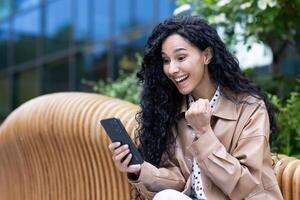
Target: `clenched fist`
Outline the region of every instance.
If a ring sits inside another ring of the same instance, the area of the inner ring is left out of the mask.
[[[186,111],[185,116],[186,119],[188,124],[197,132],[201,134],[202,133],[206,132],[210,127],[211,113],[212,112],[211,109],[209,101],[206,99],[201,99],[201,98],[196,101],[192,103],[191,104],[188,110]]]

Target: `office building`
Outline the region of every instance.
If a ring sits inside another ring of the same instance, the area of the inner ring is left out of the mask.
[[[44,94],[61,91],[91,91],[91,89],[82,83],[82,79],[91,80],[96,80],[107,77],[116,78],[119,62],[125,55],[131,59],[136,52],[141,52],[148,36],[154,25],[158,22],[172,15],[175,5],[175,0],[1,0],[0,5],[0,120],[7,116],[11,111],[22,103],[34,97]]]

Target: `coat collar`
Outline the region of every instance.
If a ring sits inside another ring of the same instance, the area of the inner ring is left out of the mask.
[[[212,114],[212,116],[228,120],[234,120],[234,121],[238,119],[237,108],[237,104],[227,98],[221,88],[221,93],[216,106]],[[186,95],[183,99],[182,105],[181,108],[179,115],[185,115],[183,114],[187,111],[188,105],[188,96]]]

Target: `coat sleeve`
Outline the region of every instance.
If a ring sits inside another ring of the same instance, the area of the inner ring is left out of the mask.
[[[144,196],[149,199],[152,199],[155,194],[160,191],[166,189],[174,189],[180,191],[184,190],[185,184],[186,182],[184,177],[181,172],[180,168],[170,161],[169,160],[168,164],[161,168],[158,168],[149,163],[145,161],[144,162],[141,167],[141,171],[139,176],[136,180],[132,178],[131,174],[128,174],[129,182]]]
[[[233,153],[229,154],[222,143],[220,142],[211,129],[200,135],[196,141],[194,141],[188,149],[196,159],[201,169],[222,191],[232,199],[243,199],[248,196],[261,181],[262,168],[264,156],[264,154],[268,146],[269,128],[269,120],[267,111],[265,106],[257,104],[256,108],[252,111],[247,120],[240,133],[236,133],[240,135],[237,144],[238,145],[234,148]]]

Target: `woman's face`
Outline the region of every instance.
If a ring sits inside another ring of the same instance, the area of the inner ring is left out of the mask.
[[[207,50],[202,51],[192,44],[187,40],[181,36],[177,34],[173,34],[166,38],[162,45],[162,49],[161,51],[163,63],[163,69],[165,74],[176,86],[181,94],[185,95],[191,93],[195,96],[193,97],[200,96],[201,90],[205,90],[206,85],[210,83],[209,78],[207,67],[211,58],[211,51],[206,49]]]

